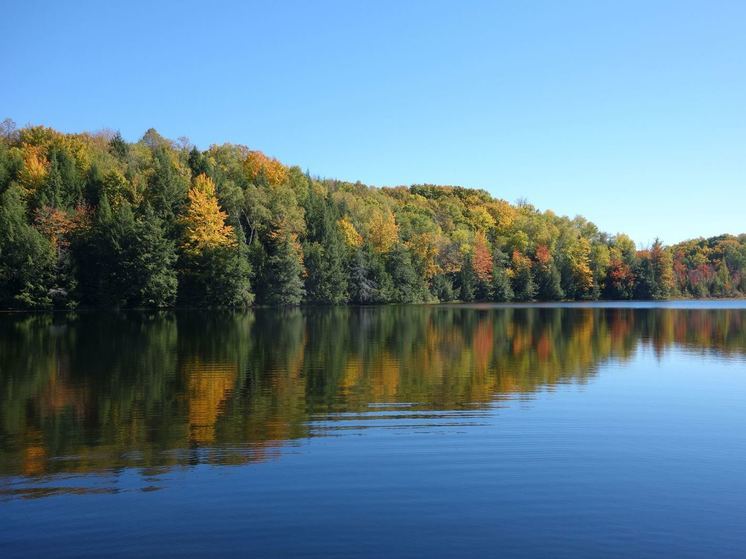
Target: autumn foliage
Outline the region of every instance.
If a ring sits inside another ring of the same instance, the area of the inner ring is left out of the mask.
[[[746,235],[726,235],[665,246],[660,241],[642,249],[624,234],[608,235],[582,217],[567,218],[522,202],[513,205],[484,191],[454,186],[417,185],[383,188],[314,177],[244,145],[221,144],[202,151],[184,141],[172,142],[151,128],[139,141],[129,142],[112,132],[64,134],[43,126],[16,129],[11,121],[3,122],[0,143],[0,303],[3,308],[38,308],[88,306],[242,306],[254,301],[264,304],[425,302],[458,300],[511,301],[743,296],[746,292]]]
[[[236,243],[235,233],[232,227],[226,223],[227,213],[219,208],[214,182],[204,174],[200,174],[193,180],[193,185],[188,194],[188,205],[183,219],[184,229],[184,250],[189,253],[199,253],[206,249],[224,246],[230,246]]]

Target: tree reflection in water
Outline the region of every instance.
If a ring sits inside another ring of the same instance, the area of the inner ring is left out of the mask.
[[[64,315],[4,315],[0,320],[0,473],[12,494],[12,480],[60,474],[115,472],[127,467],[140,468],[145,477],[172,467],[196,464],[240,464],[276,457],[287,442],[329,432],[312,427],[317,420],[333,421],[343,412],[373,416],[395,409],[443,411],[483,409],[502,399],[527,396],[560,383],[588,383],[602,363],[631,359],[642,345],[660,354],[672,347],[730,355],[746,353],[746,311],[738,309],[699,310],[681,309],[391,306],[364,308],[261,309],[250,312],[83,313]],[[47,494],[40,489],[25,493],[31,496]]]

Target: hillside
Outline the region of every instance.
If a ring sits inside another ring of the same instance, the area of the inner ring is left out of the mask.
[[[410,187],[380,188],[312,177],[244,146],[225,144],[200,151],[185,141],[172,142],[151,129],[135,144],[112,132],[64,134],[45,127],[16,128],[6,119],[0,133],[0,308],[224,306],[411,302],[564,300],[739,296],[746,293],[746,235],[726,235],[665,246],[658,242],[642,251],[624,234],[608,235],[583,217],[567,218],[523,204],[511,204],[484,191],[454,186],[415,185]]]

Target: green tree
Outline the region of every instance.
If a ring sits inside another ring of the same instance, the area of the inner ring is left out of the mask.
[[[460,300],[467,302],[475,301],[477,278],[473,266],[472,260],[470,255],[467,255],[459,274],[459,286]]]
[[[512,259],[512,269],[513,273],[512,284],[515,299],[519,301],[530,301],[534,299],[537,293],[537,288],[533,274],[531,260],[517,251],[514,251]]]
[[[183,306],[208,307],[227,307],[240,308],[249,306],[254,300],[250,281],[251,269],[247,256],[247,248],[240,243],[210,247],[196,254],[182,255],[180,262],[181,271],[179,278],[178,300]]]
[[[536,281],[536,294],[539,299],[547,301],[560,300],[565,296],[561,286],[561,276],[553,257],[546,246],[540,245],[536,251],[536,261],[534,266],[534,270]]]
[[[449,302],[457,299],[456,291],[454,289],[453,283],[450,277],[445,274],[437,274],[432,278],[430,291],[437,300],[443,302]]]
[[[129,146],[124,140],[121,135],[118,130],[109,142],[108,147],[109,151],[116,157],[122,160],[126,158],[129,152]]]
[[[177,288],[177,280],[175,268],[176,256],[176,245],[166,237],[161,221],[147,205],[141,215],[136,215],[128,203],[124,202],[115,209],[111,209],[108,202],[108,196],[104,195],[92,227],[82,232],[75,243],[76,261],[80,283],[80,299],[84,304],[98,306],[129,307],[161,307],[174,305]]]
[[[391,279],[393,290],[391,296],[391,301],[399,303],[409,303],[424,302],[427,297],[427,288],[422,277],[417,274],[413,265],[410,253],[402,243],[397,243],[391,248],[387,258],[387,271]]]
[[[637,280],[636,295],[641,298],[648,299],[665,299],[671,296],[675,289],[673,270],[673,260],[671,252],[663,246],[659,239],[656,239],[650,250],[641,252],[635,274]]]
[[[279,235],[273,239],[272,251],[267,260],[266,269],[265,302],[272,305],[279,305],[283,306],[300,304],[305,293],[302,279],[303,267],[301,259],[300,248],[297,242],[289,233]]]
[[[11,186],[0,195],[0,304],[5,307],[43,308],[51,306],[52,300],[50,290],[54,283],[55,254],[51,243],[40,233],[27,223],[25,208],[19,187]]]
[[[127,278],[125,294],[128,306],[164,307],[173,305],[176,299],[177,289],[177,276],[175,266],[177,255],[175,243],[166,237],[162,223],[150,206],[146,205],[143,215],[137,218],[131,231],[133,238],[131,243],[125,243],[129,250],[122,258],[123,276]]]
[[[337,223],[337,216],[330,201],[316,194],[312,190],[307,199],[305,213],[306,221],[307,241],[304,247],[304,263],[307,271],[306,284],[306,300],[313,303],[338,304],[345,302],[347,298],[347,277],[344,264],[346,250],[342,234]]]
[[[172,153],[164,145],[154,145],[152,156],[152,169],[149,174],[147,192],[147,199],[153,208],[157,216],[169,223],[175,223],[175,219],[186,202],[188,189],[188,180],[177,166]]]
[[[507,256],[500,250],[496,250],[493,256],[492,284],[491,287],[491,300],[498,302],[510,302],[514,297],[514,293],[512,288],[507,266],[508,262]]]
[[[388,273],[382,260],[367,247],[360,247],[353,255],[349,264],[348,283],[351,302],[358,304],[369,304],[384,303],[390,301],[394,287],[391,277]]]

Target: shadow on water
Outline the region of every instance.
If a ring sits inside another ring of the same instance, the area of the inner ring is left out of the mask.
[[[157,489],[158,476],[174,468],[206,464],[243,464],[275,458],[290,443],[318,436],[340,435],[345,429],[361,430],[369,419],[414,426],[478,423],[480,411],[563,383],[590,383],[602,363],[630,360],[643,347],[660,354],[673,347],[729,355],[746,355],[746,311],[739,309],[542,308],[518,307],[393,306],[365,308],[315,308],[229,312],[86,313],[63,315],[7,315],[0,318],[0,494],[6,496],[43,497],[54,493],[113,492],[106,476],[137,467],[149,491]],[[27,487],[27,482],[91,475],[83,488],[69,485]]]

